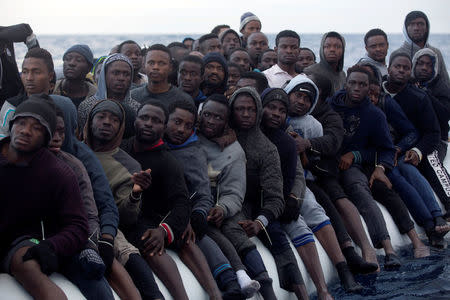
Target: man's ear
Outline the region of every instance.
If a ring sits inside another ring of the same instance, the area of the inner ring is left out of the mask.
[[[278,47],[276,45],[274,48],[274,50],[278,55]]]

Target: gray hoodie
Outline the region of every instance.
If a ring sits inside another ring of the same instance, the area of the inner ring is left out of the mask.
[[[346,44],[344,37],[338,33],[332,31],[324,34],[321,41],[320,50],[320,62],[312,65],[308,67],[303,72],[308,75],[313,74],[318,74],[327,77],[331,81],[332,85],[332,92],[334,93],[339,90],[344,86],[346,79],[346,75],[344,71],[343,72],[345,49]],[[324,54],[324,45],[326,38],[331,35],[338,35],[343,45],[343,52],[342,57],[338,63],[338,68],[337,73],[326,60]]]

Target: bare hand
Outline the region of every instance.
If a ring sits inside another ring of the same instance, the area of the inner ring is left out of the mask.
[[[144,243],[144,248],[142,251],[144,255],[154,256],[155,254],[162,255],[164,251],[164,247],[165,231],[163,228],[159,227],[158,228],[146,230],[144,234],[142,235],[141,240],[146,240]]]
[[[150,187],[152,180],[151,173],[151,169],[148,169],[144,171],[141,171],[132,175],[132,179],[134,183],[133,188],[133,193],[141,193],[149,187]]]
[[[224,212],[223,208],[219,206],[216,206],[211,209],[207,218],[207,221],[210,222],[214,223],[216,226],[216,227],[220,228],[224,218]]]
[[[405,153],[405,157],[404,162],[409,163],[415,166],[419,166],[418,165],[420,161],[418,154],[414,151],[413,150],[409,150]]]
[[[354,158],[354,154],[351,152],[349,152],[341,156],[339,164],[339,169],[342,170],[347,170],[353,163]]]
[[[195,243],[195,234],[190,223],[189,222],[184,232],[183,233],[181,238],[187,243],[185,244],[189,244],[190,242]]]
[[[372,187],[374,180],[378,180],[382,182],[390,189],[392,189],[392,184],[385,174],[382,168],[378,167],[375,167],[375,169],[372,174],[370,178],[369,183],[370,188],[372,188]]]
[[[241,225],[244,230],[249,237],[255,236],[258,235],[262,228],[261,224],[259,222],[250,220],[242,220],[244,221],[239,221],[238,224]]]
[[[310,144],[309,140],[302,138],[299,134],[294,131],[290,131],[292,132],[289,132],[290,136],[295,140],[297,151],[298,154],[303,152],[311,147],[311,142]]]

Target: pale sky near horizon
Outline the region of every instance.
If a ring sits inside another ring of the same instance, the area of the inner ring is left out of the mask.
[[[398,0],[374,0],[370,1],[330,0],[276,0],[244,1],[240,0],[210,1],[205,0],[191,1],[174,0],[168,1],[142,1],[94,0],[63,1],[51,0],[0,0],[0,26],[22,23],[29,23],[36,34],[134,34],[207,33],[217,24],[229,24],[234,30],[239,30],[239,19],[243,12],[251,11],[262,20],[262,32],[275,33],[285,29],[291,29],[301,33],[321,33],[331,30],[347,33],[363,33],[373,28],[381,28],[388,33],[400,33],[407,13],[413,10],[421,10],[427,14],[431,25],[431,33],[450,33],[450,1],[442,0]]]

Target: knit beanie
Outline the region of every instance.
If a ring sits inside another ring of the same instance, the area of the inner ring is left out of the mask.
[[[304,82],[297,85],[289,92],[289,94],[299,91],[304,93],[308,95],[310,99],[311,103],[314,103],[316,95],[316,91],[314,87],[309,83],[308,82]]]
[[[263,107],[265,107],[269,102],[277,100],[283,103],[288,109],[289,105],[289,101],[288,96],[284,90],[280,88],[266,88],[261,95],[262,103]]]
[[[63,56],[63,61],[67,54],[72,52],[76,52],[83,56],[86,60],[89,65],[92,66],[94,61],[93,54],[91,50],[88,45],[82,44],[76,44],[71,47],[65,52]]]
[[[429,22],[427,16],[421,11],[412,11],[406,16],[405,21],[405,27],[408,27],[410,23],[414,20],[418,18],[422,18],[426,21],[427,27],[428,29],[429,25]]]
[[[257,21],[261,24],[260,20],[257,16],[250,12],[247,12],[243,14],[240,19],[240,25],[239,30],[242,31],[245,26],[251,21]]]
[[[90,114],[90,119],[92,120],[96,114],[102,112],[107,111],[113,114],[119,118],[121,123],[123,120],[123,113],[121,107],[119,106],[120,104],[115,101],[102,101],[97,104],[92,110]]]
[[[14,115],[10,122],[10,129],[11,131],[14,122],[17,118],[24,117],[32,117],[39,121],[40,124],[45,127],[48,134],[48,139],[44,145],[48,145],[48,143],[52,138],[54,132],[56,128],[56,109],[55,105],[53,101],[48,95],[42,94],[36,94],[28,97],[28,99],[23,102],[19,105],[17,107]]]
[[[223,55],[217,52],[210,52],[203,57],[203,61],[205,66],[209,63],[212,62],[216,62],[220,63],[224,71],[225,76],[224,79],[225,85],[228,78],[228,66],[226,61]]]

